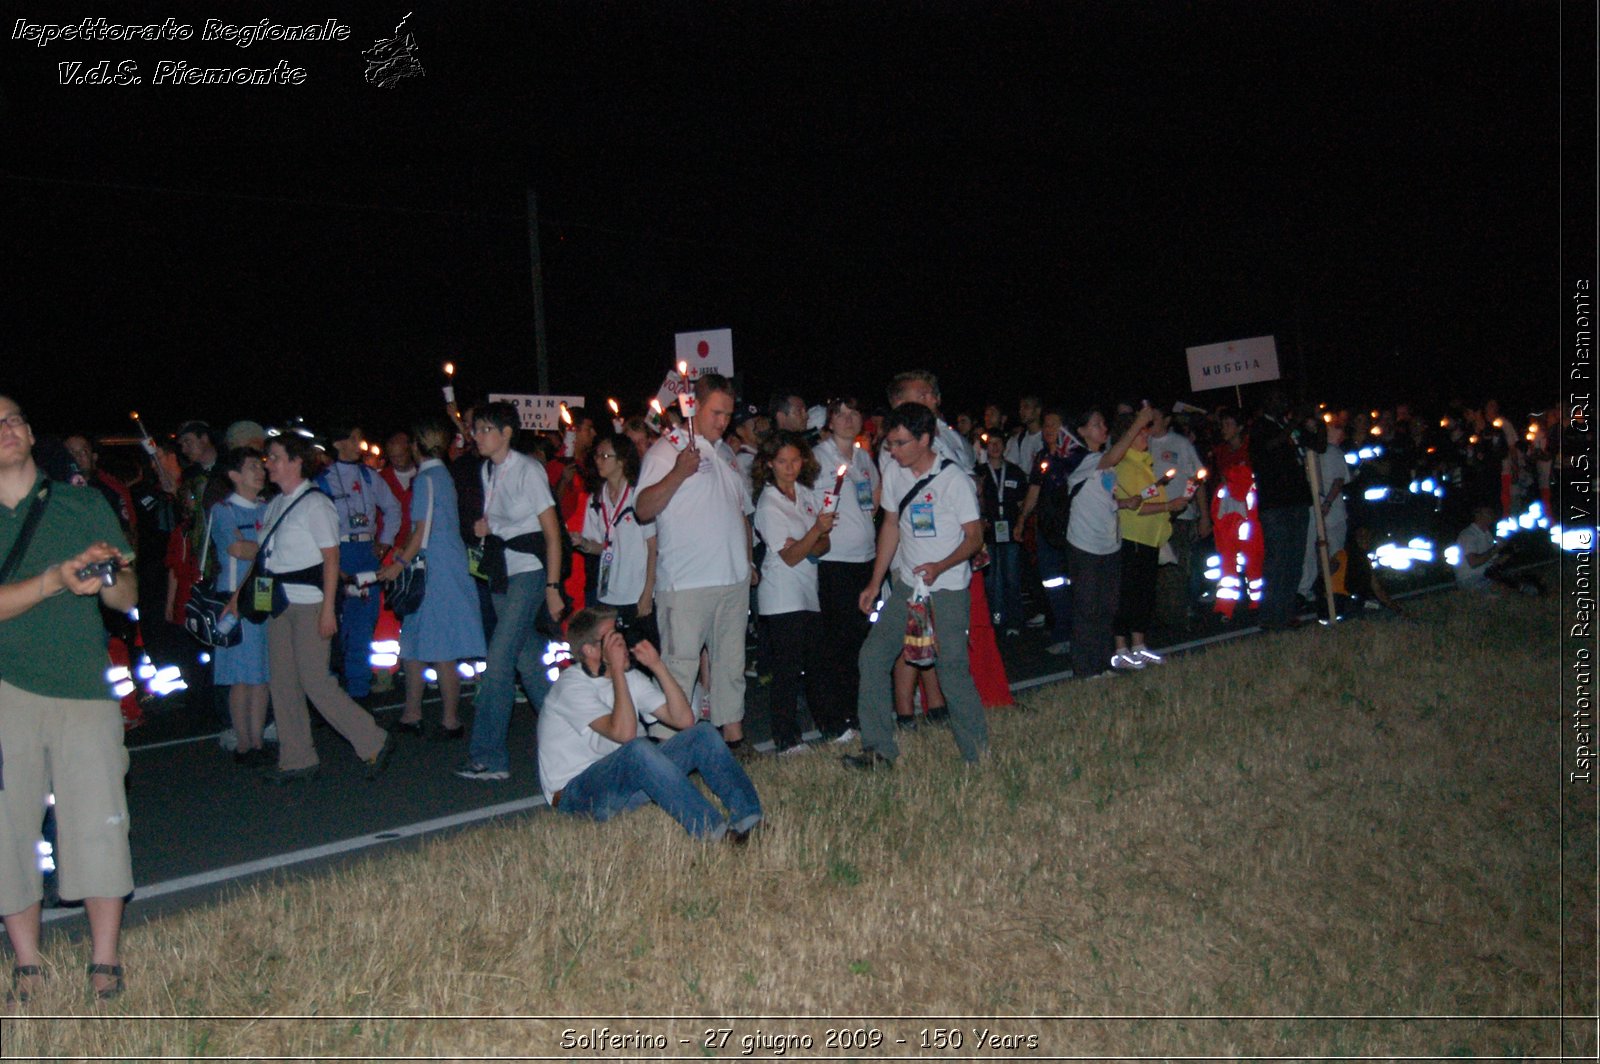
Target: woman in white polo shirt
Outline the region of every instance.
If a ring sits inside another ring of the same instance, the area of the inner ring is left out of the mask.
[[[646,618],[644,637],[656,642],[660,637],[654,632],[653,609],[656,568],[656,536],[654,524],[642,525],[636,517],[635,506],[641,458],[629,437],[619,433],[600,438],[592,452],[596,469],[602,480],[601,488],[590,496],[577,549],[598,558],[597,595],[599,603],[616,608],[619,626],[633,630]]]
[[[819,694],[823,649],[818,594],[817,559],[829,550],[829,533],[835,524],[835,515],[823,512],[821,496],[812,490],[819,467],[802,435],[780,430],[763,443],[752,467],[752,491],[758,501],[753,524],[765,548],[757,594],[762,631],[761,646],[771,678],[770,699],[773,740],[779,754],[804,751],[797,720],[797,698],[803,675],[809,704],[817,715],[830,703]],[[838,721],[817,720],[819,730],[837,735],[842,729]]]
[[[269,682],[280,745],[277,767],[263,778],[275,785],[313,777],[320,771],[317,752],[312,739],[306,698],[310,698],[326,721],[353,746],[370,780],[383,772],[394,742],[369,714],[340,688],[330,672],[330,642],[337,629],[335,594],[339,573],[339,526],[333,501],[315,489],[305,474],[316,453],[310,440],[292,432],[271,439],[265,456],[269,478],[283,493],[268,506],[262,520],[264,538],[259,555],[277,584],[278,606],[268,624]],[[246,586],[240,595],[252,595],[256,589]]]

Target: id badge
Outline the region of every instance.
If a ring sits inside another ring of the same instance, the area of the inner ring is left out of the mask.
[[[600,596],[604,596],[609,591],[609,579],[614,565],[614,552],[612,548],[607,546],[600,555],[599,566],[598,585]]]
[[[870,512],[873,508],[872,486],[870,480],[859,480],[854,482],[855,486],[858,505],[861,510]]]
[[[993,525],[995,540],[997,544],[1007,543],[1011,542],[1009,522],[1004,520],[996,520]]]
[[[470,576],[479,580],[488,581],[488,575],[483,568],[484,551],[482,545],[472,545],[467,548],[468,571]]]
[[[270,614],[274,607],[274,579],[269,576],[258,576],[253,579],[251,592],[253,612],[260,614]]]
[[[917,502],[910,505],[910,521],[913,538],[934,538],[937,534],[934,512],[934,505],[929,502]]]

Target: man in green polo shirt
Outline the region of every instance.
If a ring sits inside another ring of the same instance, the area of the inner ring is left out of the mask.
[[[123,987],[118,945],[124,896],[132,891],[128,814],[123,783],[128,764],[118,705],[107,690],[105,639],[95,598],[112,610],[127,611],[136,603],[136,586],[131,570],[121,567],[131,554],[112,511],[93,489],[51,482],[40,473],[32,457],[34,438],[25,415],[14,401],[0,394],[0,570],[11,569],[0,587],[0,912],[16,958],[8,1001],[24,1003],[44,979],[39,954],[42,884],[36,849],[46,795],[55,793],[62,896],[84,900],[92,937],[91,990],[101,998],[113,996]],[[10,561],[31,513],[38,508],[37,523],[14,563]],[[79,575],[90,563],[116,561],[108,582],[97,574]]]

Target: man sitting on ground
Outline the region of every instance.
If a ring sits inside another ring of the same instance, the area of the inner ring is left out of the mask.
[[[631,650],[631,658],[656,678],[654,683],[630,666],[630,651],[616,625],[616,611],[608,607],[590,607],[575,614],[567,630],[575,660],[547,694],[538,722],[537,743],[541,779],[546,797],[553,809],[602,821],[653,801],[695,837],[744,842],[763,817],[754,786],[710,722],[697,723],[682,689],[649,641],[641,641]],[[657,721],[679,730],[677,735],[659,745],[644,737],[641,720],[647,725]],[[728,812],[725,817],[688,778],[696,770]]]

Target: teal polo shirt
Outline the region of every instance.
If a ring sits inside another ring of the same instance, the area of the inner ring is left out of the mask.
[[[0,679],[31,693],[47,697],[74,699],[112,699],[106,676],[109,665],[105,635],[95,595],[81,596],[65,591],[38,603],[17,617],[0,622]],[[9,583],[34,581],[47,569],[73,557],[96,541],[105,541],[130,556],[132,552],[111,509],[95,489],[51,482],[48,504],[29,544]],[[32,490],[14,510],[0,503],[0,562],[8,556],[45,478],[40,474]]]

